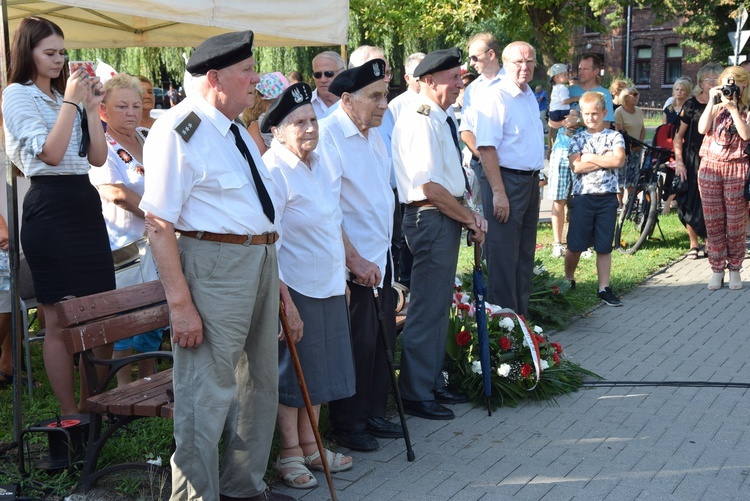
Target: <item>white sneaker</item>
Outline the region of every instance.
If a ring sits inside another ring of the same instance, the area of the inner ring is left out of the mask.
[[[565,254],[565,248],[562,244],[558,243],[553,244],[552,257],[556,258],[560,258],[564,256]]]
[[[590,259],[593,255],[592,251],[590,249],[586,249],[588,250],[582,252],[581,257],[585,259]]]

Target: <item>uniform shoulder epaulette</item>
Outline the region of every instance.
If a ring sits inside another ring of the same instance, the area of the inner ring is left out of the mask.
[[[190,112],[187,116],[181,123],[176,126],[174,130],[180,135],[185,142],[189,142],[190,139],[201,122],[201,119],[194,112]]]
[[[429,105],[423,104],[418,108],[417,113],[421,114],[425,116],[429,116],[431,111],[431,107]]]

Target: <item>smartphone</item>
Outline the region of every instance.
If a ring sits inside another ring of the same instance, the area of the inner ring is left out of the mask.
[[[68,64],[69,69],[69,73],[72,74],[82,66],[91,78],[96,76],[95,71],[95,63],[92,61],[70,61]]]

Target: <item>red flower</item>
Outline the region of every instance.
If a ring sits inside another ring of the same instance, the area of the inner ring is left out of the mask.
[[[472,338],[471,334],[469,331],[463,330],[458,333],[456,337],[456,341],[459,346],[464,346],[470,343],[470,342]]]
[[[532,369],[531,365],[527,364],[523,364],[520,370],[520,373],[523,378],[527,378],[531,375],[532,371]]]
[[[545,339],[540,335],[536,334],[534,335],[538,345],[545,342]]]
[[[469,304],[461,303],[457,305],[457,308],[460,310],[468,311],[470,310],[470,306]]]
[[[554,285],[552,288],[553,295],[556,295],[560,294],[560,290],[558,286]]]
[[[556,366],[560,364],[560,358],[558,354],[556,353],[555,352],[552,356],[554,363]]]
[[[561,344],[557,342],[552,342],[551,345],[555,350],[556,352],[556,354],[561,354],[563,350]]]
[[[502,351],[509,351],[511,348],[511,343],[510,339],[504,336],[501,336],[499,340],[499,345]]]

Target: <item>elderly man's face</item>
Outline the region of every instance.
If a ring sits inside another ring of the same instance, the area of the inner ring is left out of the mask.
[[[360,131],[365,131],[371,128],[380,126],[382,122],[384,114],[388,108],[387,103],[387,98],[388,90],[387,83],[383,80],[378,80],[361,89],[357,96],[349,94],[345,103],[349,109],[350,113],[350,117]]]
[[[235,119],[245,108],[251,108],[254,104],[254,93],[256,85],[260,80],[255,70],[255,60],[253,56],[249,58],[217,71],[218,76],[218,80],[221,85],[221,92],[223,95],[223,101],[228,109],[238,109]]]
[[[445,110],[456,102],[457,98],[464,86],[461,77],[461,71],[459,66],[454,68],[437,72],[431,75],[432,79],[429,83],[430,87],[433,89],[435,102]]]
[[[504,67],[506,71],[506,77],[509,77],[520,89],[525,90],[528,83],[533,79],[533,75],[535,64],[535,52],[529,47],[523,44],[519,44],[512,47],[508,54],[508,60],[504,62]]]
[[[313,61],[313,75],[316,88],[320,97],[327,100],[338,100],[338,96],[331,94],[327,89],[334,79],[344,68],[339,66],[335,61],[326,57],[319,57]]]

